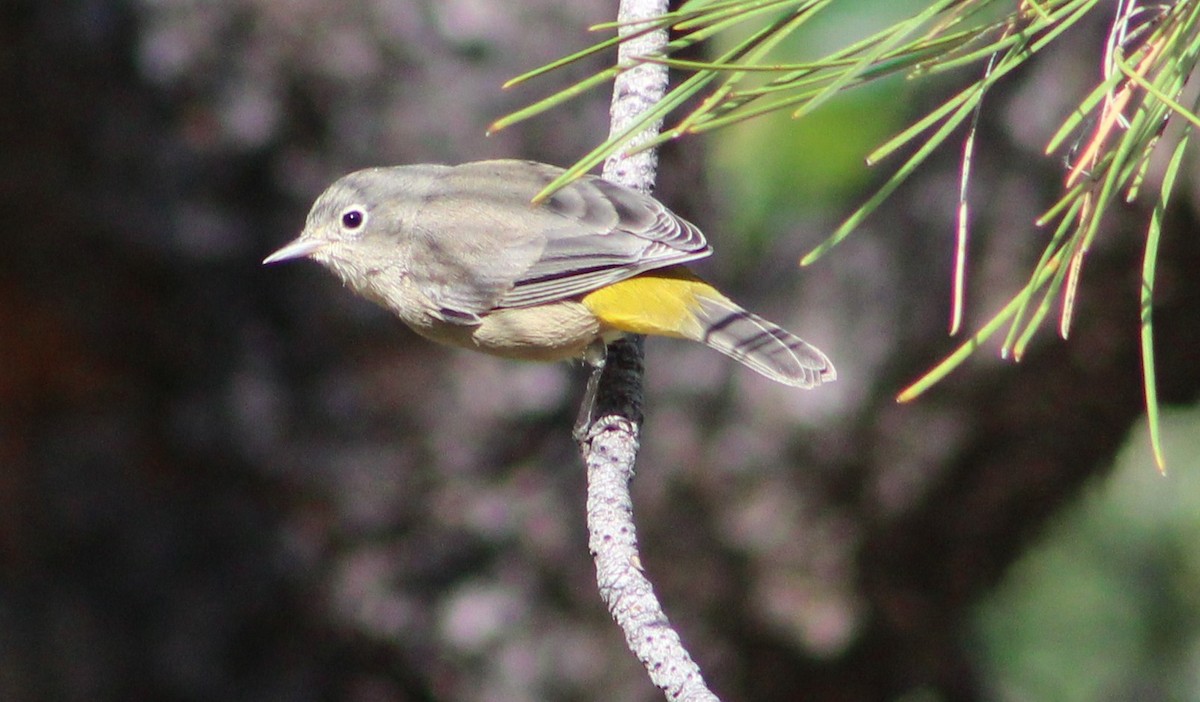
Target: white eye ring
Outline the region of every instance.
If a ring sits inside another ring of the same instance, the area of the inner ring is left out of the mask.
[[[368,218],[365,206],[358,204],[352,204],[344,209],[339,216],[339,221],[342,231],[356,233],[366,225]]]

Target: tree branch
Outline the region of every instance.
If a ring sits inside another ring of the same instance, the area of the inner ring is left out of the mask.
[[[596,564],[599,591],[613,617],[624,632],[629,647],[645,667],[653,683],[664,691],[668,700],[717,700],[707,687],[701,673],[670,624],[641,567],[629,489],[634,472],[643,402],[643,338],[635,337],[610,344],[591,413],[592,424],[585,428],[581,449],[587,469],[587,516],[590,549]],[[619,134],[665,94],[668,79],[666,66],[646,63],[636,64],[633,57],[660,53],[667,41],[666,31],[657,31],[620,44],[618,64],[631,67],[616,78],[611,106],[610,134]],[[630,156],[616,154],[605,162],[603,174],[606,179],[647,193],[653,189],[658,153],[649,149]],[[634,21],[658,16],[669,10],[667,0],[622,0],[618,14],[624,36],[638,28]],[[628,148],[634,148],[655,136],[662,124],[656,124],[634,138]]]

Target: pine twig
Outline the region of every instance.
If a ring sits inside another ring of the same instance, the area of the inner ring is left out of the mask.
[[[643,341],[640,337],[618,341],[610,346],[590,414],[592,418],[580,446],[587,469],[587,512],[589,547],[595,561],[599,591],[613,617],[625,634],[628,646],[645,667],[652,681],[672,701],[717,701],[717,697],[707,688],[701,673],[668,620],[640,563],[629,487],[634,471],[642,413],[643,387]],[[616,77],[611,108],[610,132],[614,135],[623,133],[666,95],[667,66],[637,61],[638,57],[660,54],[668,41],[665,29],[646,33],[638,21],[660,16],[668,10],[666,0],[621,0],[618,16],[621,36],[632,36],[620,45],[617,65],[625,70]],[[606,179],[645,192],[652,190],[658,157],[652,148],[625,155],[656,137],[662,123],[658,122],[632,138],[626,150],[607,159],[602,173]]]

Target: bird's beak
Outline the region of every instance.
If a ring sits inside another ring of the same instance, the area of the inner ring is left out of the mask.
[[[270,255],[261,262],[265,265],[309,256],[325,246],[328,242],[312,239],[298,238],[284,246]]]

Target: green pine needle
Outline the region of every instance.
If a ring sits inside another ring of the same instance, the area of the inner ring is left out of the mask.
[[[1097,0],[927,0],[922,10],[816,58],[796,57],[789,38],[832,9],[851,7],[859,0],[690,0],[674,11],[641,26],[641,32],[669,28],[674,34],[664,54],[639,59],[662,64],[686,77],[640,123],[597,146],[538,197],[543,198],[613,154],[630,148],[629,138],[651,120],[668,120],[653,144],[719,129],[783,110],[799,120],[847,92],[897,75],[916,81],[935,74],[968,76],[958,92],[875,149],[867,160],[872,166],[901,150],[911,151],[870,197],[800,263],[809,266],[854,231],[909,178],[933,151],[964,130],[970,131],[989,89],[1057,42],[1089,14],[1102,12],[1110,26],[1107,48],[1096,57],[1097,84],[1062,121],[1047,143],[1046,154],[1061,154],[1067,163],[1060,199],[1038,218],[1031,213],[1029,222],[1055,229],[1026,283],[995,316],[957,350],[901,394],[900,401],[911,400],[953,370],[1002,327],[1009,326],[1000,353],[1019,360],[1059,302],[1059,333],[1069,332],[1079,280],[1086,275],[1086,254],[1115,203],[1138,198],[1146,180],[1162,179],[1145,237],[1141,336],[1147,409],[1156,459],[1162,467],[1150,317],[1154,274],[1163,220],[1191,131],[1200,127],[1200,115],[1180,103],[1186,83],[1200,61],[1200,0],[1153,3],[1114,3]],[[606,82],[629,66],[613,66],[494,122],[492,131],[530,119]],[[618,39],[608,38],[515,78],[506,85],[522,83],[617,46]],[[675,56],[686,48],[715,46],[711,60]],[[1164,171],[1156,155],[1162,147],[1172,152]],[[609,22],[594,29],[613,32],[619,25]]]

